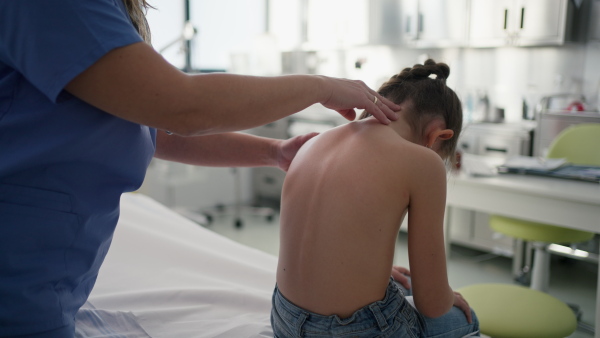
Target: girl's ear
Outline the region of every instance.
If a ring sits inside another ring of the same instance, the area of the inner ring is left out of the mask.
[[[427,141],[426,145],[428,148],[432,148],[435,142],[440,141],[445,141],[451,139],[454,135],[454,131],[453,131],[449,129],[435,129],[430,132],[427,136],[426,141]]]
[[[440,119],[436,119],[431,121],[428,126],[426,130],[425,139],[426,143],[425,146],[431,148],[437,140],[445,141],[451,139],[454,135],[454,131],[450,129],[446,129],[444,121]]]
[[[445,141],[451,139],[454,135],[454,131],[449,129],[443,129],[445,130],[440,130],[439,129],[437,138],[438,138]]]

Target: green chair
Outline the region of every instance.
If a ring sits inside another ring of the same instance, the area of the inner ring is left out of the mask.
[[[564,243],[569,244],[587,241],[593,238],[594,233],[571,229],[540,223],[506,217],[498,215],[490,215],[490,227],[497,232],[515,238],[531,242],[535,250],[531,273],[531,288],[544,292],[548,290],[550,267],[550,254],[547,249],[550,243]],[[566,129],[555,138],[549,148],[547,158],[564,158],[572,164],[600,166],[600,124],[591,123],[574,125]]]
[[[494,231],[533,243],[535,251],[532,273],[531,288],[514,285],[490,284],[478,284],[469,286],[459,290],[471,305],[480,320],[481,333],[496,338],[507,337],[567,337],[577,328],[577,319],[569,306],[547,293],[550,267],[549,253],[547,248],[550,243],[575,243],[593,239],[593,233],[496,215],[490,215],[490,226]],[[564,158],[570,163],[582,165],[600,165],[600,124],[580,124],[569,127],[559,134],[550,146],[548,158]]]
[[[469,303],[476,314],[479,321],[481,333],[494,338],[564,338],[573,333],[577,327],[577,319],[569,306],[551,295],[522,286],[506,284],[475,284],[458,290]]]

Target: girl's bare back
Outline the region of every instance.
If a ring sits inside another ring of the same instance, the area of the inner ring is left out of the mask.
[[[397,234],[410,202],[410,190],[418,167],[413,162],[423,156],[419,153],[430,151],[404,139],[390,127],[382,125],[373,120],[363,120],[344,125],[319,135],[304,146],[297,155],[288,172],[283,189],[281,209],[281,245],[277,275],[277,282],[280,291],[289,301],[309,311],[324,315],[336,314],[344,318],[368,304],[383,299],[389,280]]]

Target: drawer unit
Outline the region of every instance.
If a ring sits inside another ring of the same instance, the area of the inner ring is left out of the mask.
[[[459,150],[464,153],[476,155],[490,159],[490,162],[502,162],[505,158],[515,155],[531,155],[532,149],[533,132],[535,125],[530,123],[518,124],[490,123],[475,123],[466,126],[461,134],[458,144]],[[507,256],[513,256],[514,240],[500,235],[492,231],[489,226],[489,214],[457,208],[450,209],[449,221],[452,223],[450,237],[452,242],[463,246]]]

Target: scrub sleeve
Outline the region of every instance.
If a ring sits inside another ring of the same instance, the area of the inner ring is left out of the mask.
[[[18,0],[0,2],[0,337],[26,335],[49,337],[68,337],[74,335],[74,317],[91,292],[101,264],[108,250],[118,218],[120,197],[123,192],[135,190],[140,186],[155,149],[156,130],[115,117],[91,106],[64,91],[65,85],[112,49],[143,41],[132,25],[121,0]]]

